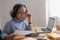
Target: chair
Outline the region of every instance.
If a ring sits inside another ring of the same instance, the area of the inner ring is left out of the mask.
[[[4,40],[1,38],[1,29],[0,32],[0,40]]]

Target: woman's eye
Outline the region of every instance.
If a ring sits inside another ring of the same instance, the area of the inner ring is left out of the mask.
[[[26,13],[18,12],[18,14],[24,14]]]

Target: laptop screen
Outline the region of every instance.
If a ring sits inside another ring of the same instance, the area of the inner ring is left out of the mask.
[[[47,28],[48,28],[51,32],[53,28],[55,23],[55,18],[49,17]]]

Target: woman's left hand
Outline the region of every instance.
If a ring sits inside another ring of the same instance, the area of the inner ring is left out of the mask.
[[[31,15],[32,17],[31,13],[27,13],[26,16],[28,19],[28,21],[31,21]]]
[[[26,18],[27,16],[29,27],[31,25],[32,21],[32,17],[31,13],[26,13]]]

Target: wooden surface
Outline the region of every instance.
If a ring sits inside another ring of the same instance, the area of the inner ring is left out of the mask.
[[[51,40],[60,40],[60,34],[52,33],[47,33],[48,38]]]
[[[28,38],[30,37],[26,37],[23,35],[21,36],[16,36],[12,39],[15,40],[20,38],[21,39]],[[34,30],[38,28],[42,28],[42,27],[34,26],[36,27],[32,27],[32,32],[36,34],[37,32]],[[40,37],[31,37],[34,38],[38,39]]]
[[[10,40],[16,40],[21,39],[21,40],[25,38],[29,38],[30,37],[25,37],[25,35],[20,35],[22,36],[18,35],[14,35],[16,36],[10,37]],[[34,26],[36,27],[32,27],[32,32],[34,33],[38,33],[34,30],[37,28],[42,28],[40,27]],[[39,38],[37,37],[31,37],[37,39]],[[9,40],[9,38],[6,39]]]
[[[28,38],[30,37],[25,37],[25,35],[21,35],[23,36],[16,36],[12,39],[15,40],[21,38]],[[32,33],[38,33],[34,30],[37,28],[42,28],[40,27],[34,26],[36,27],[32,27]],[[37,37],[32,37],[35,38],[37,39]]]

